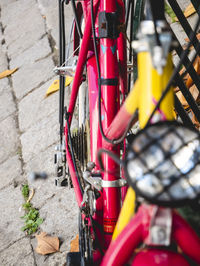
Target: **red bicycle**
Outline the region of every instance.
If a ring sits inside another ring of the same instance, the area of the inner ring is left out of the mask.
[[[64,16],[64,4],[70,2],[59,0],[60,34],[60,66],[56,68],[56,73],[60,74],[60,145],[56,156],[57,170],[57,183],[66,181],[67,175],[68,185],[72,183],[80,211],[79,222],[79,253],[69,253],[67,257],[67,265],[146,265],[148,260],[148,265],[190,265],[184,255],[177,252],[177,245],[171,245],[173,241],[177,242],[183,253],[200,264],[200,240],[192,229],[172,208],[179,206],[189,201],[194,202],[200,193],[200,184],[198,176],[200,157],[199,133],[174,121],[174,109],[173,92],[171,85],[189,49],[185,51],[179,64],[173,73],[170,52],[173,42],[164,17],[164,1],[149,1],[147,20],[142,22],[138,36],[138,41],[132,44],[138,55],[138,81],[134,84],[134,89],[130,91],[131,80],[129,74],[134,66],[127,64],[127,41],[126,30],[129,16],[134,8],[132,1],[128,1],[126,7],[122,0],[94,0],[77,1],[71,0],[75,18],[73,31],[74,37],[74,44],[73,55],[79,59],[70,66],[66,62]],[[68,109],[65,106],[65,76],[73,73],[74,77]],[[71,133],[70,129],[77,98],[79,98],[79,128],[77,132]],[[129,130],[139,118],[140,127],[145,128],[135,136]],[[131,187],[133,187],[139,199],[136,209],[141,205],[134,216],[135,205],[135,193]],[[66,161],[69,171],[66,176]],[[133,50],[130,45],[130,53],[132,57]],[[131,30],[132,37],[133,24]],[[87,86],[82,85],[87,82]]]

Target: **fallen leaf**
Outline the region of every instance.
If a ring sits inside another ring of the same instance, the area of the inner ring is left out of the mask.
[[[197,103],[200,101],[200,95],[199,91],[194,83],[193,87],[192,85],[189,90],[192,95],[194,99]],[[188,103],[183,95],[181,91],[177,91],[179,92],[176,92],[176,94],[184,108],[184,109],[188,109],[190,106],[189,107]]]
[[[37,240],[38,242],[38,246],[36,248],[36,252],[39,254],[45,255],[47,254],[54,253],[59,251],[59,241],[58,237],[52,237],[48,235],[47,234],[46,232],[42,232],[38,235],[36,235]]]
[[[193,5],[192,4],[191,2],[187,7],[184,12],[184,16],[187,17],[188,17],[195,13],[196,11]]]
[[[196,36],[199,41],[200,39],[200,34],[199,32]],[[189,38],[185,38],[185,41],[188,42],[190,41]]]
[[[47,97],[53,93],[59,90],[59,80],[54,80],[52,84],[51,84],[46,92],[46,97]],[[66,87],[71,84],[71,83],[73,79],[73,77],[67,76],[65,78],[65,87]]]
[[[193,123],[198,130],[200,128],[200,124],[198,120],[192,110],[191,109],[192,118],[191,118]]]
[[[79,252],[79,235],[77,234],[75,238],[76,239],[73,239],[70,243],[70,252]]]
[[[189,106],[186,100],[181,91],[178,91],[176,94],[178,98],[182,105],[183,105],[184,109],[187,109]]]
[[[194,62],[193,64],[194,68],[198,75],[200,72],[200,60],[199,60],[200,58],[198,57],[197,57]],[[188,89],[193,83],[193,81],[189,74],[187,74],[185,78],[186,78],[186,82],[185,83]]]
[[[200,94],[199,91],[194,83],[193,86],[191,86],[189,90],[196,102],[199,102],[200,96],[199,98]]]
[[[190,16],[195,13],[196,13],[196,11],[193,5],[192,4],[192,3],[188,5],[184,12],[184,15],[186,18]],[[176,16],[175,20],[177,23],[179,21],[177,17]]]
[[[174,93],[176,93],[180,90],[179,87],[175,87],[174,89]]]
[[[0,79],[7,77],[11,75],[19,69],[17,68],[15,68],[11,70],[6,70],[0,73]]]

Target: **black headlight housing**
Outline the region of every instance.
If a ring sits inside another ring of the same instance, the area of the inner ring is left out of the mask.
[[[178,207],[190,201],[196,200],[200,194],[200,135],[198,131],[187,127],[175,121],[166,121],[153,124],[140,131],[129,145],[125,160],[125,175],[130,186],[132,186],[136,193],[152,203],[163,206]]]

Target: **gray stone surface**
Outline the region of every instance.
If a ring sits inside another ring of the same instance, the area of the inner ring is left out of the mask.
[[[0,46],[0,59],[1,57],[0,64],[0,72],[1,72],[5,71],[8,67],[8,64],[6,55],[3,51],[2,46]]]
[[[58,14],[58,9],[57,2],[53,0],[38,0],[39,6],[40,9],[42,14],[45,16],[47,28],[53,38],[56,42],[57,44],[58,40]],[[65,26],[66,36],[66,41],[68,41],[69,33],[70,35],[71,26],[73,19],[73,14],[71,6],[71,3],[67,4],[69,5],[65,5],[65,22],[66,28]]]
[[[56,78],[53,72],[54,64],[52,59],[53,53],[56,49],[53,45],[57,42],[57,6],[57,1],[13,0],[0,0],[0,7],[0,72],[16,67],[20,69],[10,77],[0,80],[0,98],[1,102],[0,109],[0,177],[1,181],[0,188],[0,265],[5,266],[10,265],[17,266],[64,265],[66,254],[69,249],[69,242],[77,234],[77,210],[74,192],[65,188],[57,188],[54,184],[54,148],[59,138],[58,133],[59,129],[58,118],[58,92],[45,99],[45,93],[49,86]],[[22,184],[27,182],[28,174],[33,171],[45,171],[50,178],[45,181],[40,181],[33,183],[29,183],[30,188],[35,188],[35,194],[32,200],[34,207],[41,209],[41,217],[46,218],[40,230],[46,230],[49,234],[59,236],[61,244],[60,248],[61,252],[46,256],[38,255],[34,250],[36,246],[36,240],[28,238],[20,229],[24,224],[20,217],[25,214],[22,209],[23,199],[21,193]],[[73,127],[77,125],[77,121],[73,121]],[[43,14],[41,3],[45,8]],[[68,21],[72,18],[70,13]]]
[[[6,44],[8,47],[8,54],[10,58],[14,57],[33,45],[35,41],[39,40],[43,36],[45,31],[44,20],[41,15],[36,5],[33,0],[32,0],[32,4],[29,5],[29,1],[20,0],[11,4],[4,9],[2,16],[3,17],[2,22],[6,24],[4,17],[8,17],[7,15],[11,8],[14,14],[18,4],[21,8],[26,2],[25,6],[27,10],[22,11],[13,16],[9,17],[9,22],[5,28],[4,32],[6,37]],[[5,16],[3,15],[5,11]]]
[[[36,61],[42,58],[44,58],[51,54],[51,50],[47,36],[44,36],[43,38],[35,42],[32,46],[21,53],[17,56],[10,60],[10,68],[20,67],[24,65],[32,64]]]
[[[11,157],[3,163],[1,164],[0,171],[1,182],[0,183],[0,190],[10,184],[14,187],[16,186],[24,180],[21,170],[21,164],[19,160],[17,155],[12,157]]]
[[[3,92],[7,91],[10,91],[9,83],[8,78],[2,78],[4,79],[0,79],[0,96]]]
[[[5,103],[6,104],[1,104],[0,107],[0,121],[4,119],[16,111],[16,109],[13,101],[12,92],[11,94],[10,90],[3,90],[5,91],[1,94],[0,95],[0,101],[1,103]]]
[[[14,119],[12,115],[1,121],[0,134],[1,138],[0,139],[0,148],[1,146],[0,153],[0,163],[6,160],[9,156],[14,155],[18,152],[18,146],[19,148],[18,141],[18,137],[15,120]]]
[[[65,247],[62,247],[61,250],[64,248],[68,251],[70,246],[69,240],[71,240],[74,238],[77,231],[78,219],[77,220],[78,215],[78,211],[77,204],[75,201],[75,196],[73,191],[71,188],[70,190],[66,189],[64,193],[57,192],[56,196],[49,200],[47,202],[40,210],[41,217],[45,219],[43,224],[41,226],[41,230],[42,230],[50,234],[54,234],[64,240],[64,239],[68,239],[68,245]]]
[[[3,6],[2,10],[1,11],[1,19],[3,24],[5,28],[8,28],[15,24],[16,28],[17,27],[17,23],[14,22],[18,20],[23,19],[24,16],[27,12],[28,14],[29,9],[31,9],[35,6],[36,8],[35,1],[36,0],[28,0],[30,1],[22,0],[15,1],[17,0],[13,1],[7,1],[7,5]],[[11,37],[13,36],[8,36]]]
[[[4,8],[10,4],[16,2],[16,0],[1,0],[1,7]]]
[[[52,0],[38,0],[39,6],[41,12],[45,17],[47,29],[48,31],[56,42],[58,41],[58,6],[56,1]],[[71,18],[72,21],[72,15],[70,12]]]
[[[32,200],[32,203],[39,208],[43,206],[47,201],[49,199],[55,196],[56,193],[67,193],[68,189],[61,187],[56,187],[55,184],[55,167],[54,162],[55,144],[50,147],[44,151],[37,154],[24,166],[26,176],[29,177],[31,173],[36,172],[44,172],[48,175],[48,179],[44,180],[38,180],[34,182],[30,183],[30,186],[35,189],[35,195]]]
[[[20,131],[24,131],[30,127],[30,126],[39,121],[50,116],[53,112],[55,115],[55,117],[58,117],[58,105],[59,97],[58,92],[52,94],[48,97],[46,97],[46,91],[56,78],[57,77],[54,77],[39,88],[35,90],[31,93],[22,99],[19,104],[19,115]],[[30,106],[30,102],[31,100],[32,104]]]
[[[34,258],[32,252],[32,248],[31,248],[29,239],[23,238],[6,249],[2,252],[0,252],[0,261],[2,266],[35,266],[35,263]]]
[[[53,114],[39,122],[35,124],[29,129],[21,136],[22,150],[23,158],[25,163],[26,163],[36,155],[43,151],[53,144],[57,142],[59,138],[58,133],[58,117],[54,115],[54,112]]]
[[[45,220],[41,226],[41,230],[53,236],[57,236],[60,241],[60,253],[53,254],[47,257],[42,256],[35,253],[35,257],[36,259],[37,265],[64,265],[65,261],[66,252],[70,250],[70,241],[74,238],[77,233],[78,209],[75,202],[75,198],[74,193],[72,189],[66,189],[61,194],[60,187],[56,194],[53,198],[48,200],[44,206],[40,210],[40,214]],[[37,243],[36,239],[32,239],[32,244],[35,250]]]
[[[47,173],[50,179],[54,176],[55,172],[54,158],[55,148],[55,144],[54,144],[48,148],[44,151],[36,154],[33,158],[24,165],[24,169],[25,173],[27,176],[32,172],[41,172],[43,171]],[[43,181],[37,181],[35,185],[38,188]],[[37,200],[36,197],[32,200]],[[50,182],[52,181],[51,179]],[[33,184],[34,186],[34,183]],[[54,188],[55,190],[55,187]]]
[[[34,63],[33,64],[25,65],[18,70],[13,76],[13,84],[14,90],[16,94],[17,99],[21,99],[22,98],[30,92],[41,85],[43,83],[50,79],[54,75],[53,72],[54,64],[51,58],[49,57],[47,58],[42,60]]]
[[[24,235],[24,234],[20,229],[23,225],[23,221],[19,218],[25,214],[22,210],[20,213],[20,208],[23,202],[20,185],[19,187],[14,188],[12,185],[0,191],[0,208],[1,212],[0,219],[0,251],[4,250],[5,249],[15,242],[25,236]],[[2,257],[0,252],[0,265],[2,265],[1,260]]]

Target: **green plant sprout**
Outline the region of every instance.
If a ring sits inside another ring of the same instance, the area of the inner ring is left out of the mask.
[[[29,194],[30,190],[28,184],[24,184],[22,188],[22,194],[24,198],[25,202],[22,206],[25,211],[25,215],[20,218],[23,219],[25,224],[21,229],[21,230],[26,232],[29,236],[30,235],[36,232],[41,224],[43,223],[43,219],[39,216],[39,211],[35,208],[34,208],[30,202],[29,200],[28,202]]]

